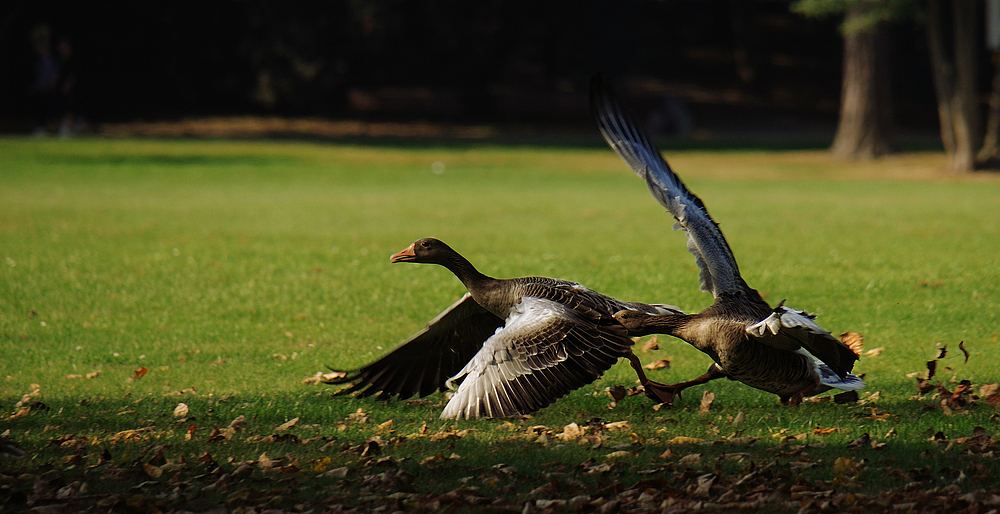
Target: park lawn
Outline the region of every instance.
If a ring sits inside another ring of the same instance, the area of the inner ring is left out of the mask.
[[[607,388],[636,385],[626,362],[533,416],[508,420],[440,421],[443,394],[412,402],[352,398],[305,380],[331,367],[357,367],[387,352],[464,293],[461,284],[443,267],[388,264],[388,256],[421,236],[439,237],[493,277],[544,275],[574,280],[620,299],[673,304],[695,312],[712,301],[698,289],[695,261],[643,185],[608,148],[481,145],[343,145],[305,142],[93,139],[61,141],[2,139],[0,147],[0,431],[27,451],[25,458],[0,460],[1,485],[13,493],[3,508],[19,509],[62,502],[82,508],[205,510],[212,506],[327,510],[332,504],[366,511],[386,503],[404,509],[434,508],[435,502],[521,511],[524,501],[551,508],[660,508],[663,502],[705,502],[797,510],[802,502],[832,502],[834,508],[930,501],[914,495],[987,503],[998,493],[1000,413],[985,395],[999,379],[1000,180],[990,176],[948,177],[936,153],[913,153],[865,164],[834,162],[818,151],[670,151],[666,156],[722,226],[747,281],[769,300],[814,312],[831,332],[860,332],[869,351],[855,369],[869,384],[856,403],[820,402],[784,409],[771,395],[723,380],[690,390],[674,409],[658,409],[640,394],[613,404]],[[683,381],[704,372],[711,360],[682,342],[660,336],[659,350],[637,351],[643,361],[670,359],[670,366],[650,373],[654,381]],[[972,391],[943,406],[941,390],[919,394],[914,376],[938,356],[938,343],[947,348],[931,381],[954,393],[968,379]],[[247,427],[234,433],[223,429],[242,414]],[[700,413],[703,391],[715,393],[714,402]]]

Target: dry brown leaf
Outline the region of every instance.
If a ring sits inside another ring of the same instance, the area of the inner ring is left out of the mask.
[[[866,357],[875,357],[879,356],[883,353],[884,349],[883,347],[879,347],[872,349],[865,352],[864,355]]]
[[[705,443],[704,439],[682,436],[677,436],[667,441],[668,445],[693,444]]]
[[[699,415],[706,415],[710,412],[711,406],[715,398],[715,393],[711,391],[705,390],[703,393],[699,409]]]
[[[658,343],[658,338],[655,334],[643,345],[642,350],[644,352],[654,351],[660,349]]]
[[[579,438],[585,434],[585,430],[580,427],[575,422],[569,424],[564,427],[563,432],[559,436],[562,440],[566,441],[570,441],[575,440]]]
[[[670,367],[670,359],[659,359],[648,364],[643,367],[646,369],[651,370],[655,370],[662,369]]]
[[[701,462],[701,453],[692,453],[685,456],[681,458],[679,462],[686,465],[691,466],[698,466]]]
[[[852,475],[856,473],[859,470],[860,466],[856,458],[852,457],[838,457],[834,463],[834,471],[839,474]]]
[[[841,341],[851,349],[856,355],[860,355],[863,350],[863,335],[856,332],[845,332],[841,334]]]
[[[820,428],[818,427],[813,430],[813,435],[826,435],[838,432],[847,431],[843,429],[835,427],[831,428]]]
[[[229,424],[228,428],[233,430],[234,432],[241,430],[246,427],[247,421],[244,415],[239,415]]]
[[[149,371],[149,369],[145,367],[140,367],[140,368],[136,370],[131,378],[134,380],[139,379],[145,376]]]
[[[623,386],[617,385],[615,386],[606,388],[605,391],[612,397],[613,401],[617,403],[627,396],[627,390]]]
[[[173,411],[173,417],[187,417],[189,412],[189,408],[187,404],[183,403],[178,403],[178,404]]]
[[[967,363],[969,359],[970,355],[969,353],[964,346],[964,340],[959,342],[959,349],[963,352],[964,356],[964,362]]]
[[[936,349],[936,354],[935,359],[937,360],[945,358],[947,354],[947,345],[942,342],[935,343]]]
[[[84,375],[86,379],[90,379],[97,378],[101,373],[100,369],[99,370],[88,373]]]
[[[162,476],[163,470],[159,467],[146,463],[143,466],[144,471],[149,477],[154,478],[158,478]]]
[[[603,423],[603,427],[608,430],[630,430],[631,426],[628,421],[618,421],[616,422]]]
[[[300,419],[301,418],[297,417],[282,424],[275,428],[275,432],[279,432],[287,430],[295,426]]]
[[[83,375],[81,374],[69,374],[64,377],[64,378],[69,380],[83,378]]]

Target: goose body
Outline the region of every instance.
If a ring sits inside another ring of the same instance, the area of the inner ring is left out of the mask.
[[[674,313],[654,313],[625,309],[614,314],[633,336],[660,333],[676,336],[710,356],[714,362],[706,373],[691,381],[670,385],[651,382],[646,387],[646,395],[669,404],[685,388],[725,377],[777,395],[783,403],[797,404],[805,396],[816,394],[830,388],[859,389],[864,386],[862,380],[850,373],[861,348],[851,348],[814,322],[815,316],[780,304],[773,308],[741,277],[736,260],[718,225],[711,217],[701,199],[692,193],[671,169],[651,140],[621,105],[600,76],[596,75],[591,82],[591,107],[602,136],[611,147],[647,185],[651,194],[675,219],[674,229],[686,234],[688,250],[694,255],[700,271],[701,290],[714,294],[714,303],[698,314]]]
[[[380,359],[328,383],[353,383],[346,391],[365,396],[378,393],[380,398],[422,396],[460,384],[441,414],[442,418],[502,417],[533,412],[597,378],[622,357],[629,358],[642,381],[646,379],[631,349],[633,342],[625,328],[613,317],[613,313],[625,310],[650,314],[682,313],[671,306],[624,302],[593,291],[575,282],[542,277],[496,279],[480,273],[468,260],[437,239],[424,238],[390,257],[391,262],[418,262],[440,264],[453,272],[470,291],[433,320],[422,330]]]

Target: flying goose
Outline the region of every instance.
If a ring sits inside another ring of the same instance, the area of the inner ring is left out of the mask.
[[[633,340],[612,314],[624,310],[654,314],[683,314],[673,306],[625,302],[597,293],[575,282],[541,277],[495,279],[482,274],[465,258],[440,240],[424,237],[389,258],[391,262],[439,263],[453,273],[469,292],[431,321],[428,326],[375,362],[327,381],[336,384],[352,383],[344,392],[368,396],[379,392],[378,398],[424,396],[461,382],[440,416],[444,418],[502,417],[535,412],[577,388],[595,380],[622,357],[628,358],[642,383],[649,383],[638,359],[631,351]]]
[[[616,312],[613,316],[627,327],[632,337],[662,332],[680,338],[710,356],[714,361],[706,373],[690,381],[647,389],[646,395],[668,404],[686,388],[725,377],[777,395],[783,404],[797,405],[804,398],[832,388],[855,390],[865,387],[862,380],[850,373],[861,348],[851,348],[814,322],[814,315],[784,306],[784,302],[773,308],[741,277],[735,258],[717,223],[712,219],[701,199],[691,192],[671,169],[651,140],[622,106],[601,75],[591,78],[591,108],[601,133],[611,147],[647,185],[651,195],[677,219],[673,229],[683,231],[687,239],[687,248],[695,256],[700,272],[701,291],[712,292],[715,303],[697,314],[673,312],[659,314],[629,309]]]

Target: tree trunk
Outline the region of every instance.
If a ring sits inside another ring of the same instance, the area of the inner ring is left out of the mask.
[[[979,103],[976,79],[976,48],[977,8],[980,3],[963,0],[952,1],[952,22],[953,60],[949,58],[946,46],[944,11],[941,0],[928,0],[927,27],[935,89],[937,97],[942,139],[950,169],[959,172],[972,171],[975,165],[975,150],[979,137]]]
[[[868,29],[863,29],[844,35],[844,62],[840,116],[837,132],[831,150],[834,156],[851,159],[871,159],[892,152],[894,148],[894,129],[887,49],[887,40],[882,23]],[[866,7],[862,6],[850,8],[846,15],[849,20],[864,15]]]
[[[1000,166],[1000,52],[994,52],[992,60],[995,71],[992,83],[992,92],[990,96],[985,136],[982,147],[976,157],[977,167],[982,168],[995,168]]]

